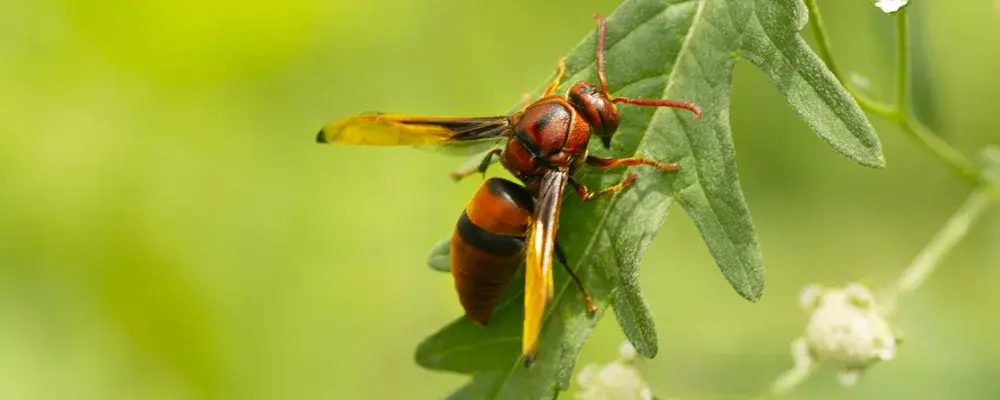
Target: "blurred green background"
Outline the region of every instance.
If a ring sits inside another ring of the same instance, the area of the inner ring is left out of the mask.
[[[369,110],[417,114],[490,115],[506,110],[549,77],[557,60],[593,29],[592,13],[613,11],[614,1],[482,2],[427,0],[233,2],[167,1],[0,1],[0,399],[441,398],[468,378],[420,370],[412,360],[416,344],[461,313],[448,275],[430,271],[424,263],[431,245],[447,235],[478,182],[474,178],[455,185],[445,175],[461,160],[407,149],[328,147],[312,142],[319,127],[331,120]],[[676,208],[644,260],[643,286],[660,331],[660,355],[642,367],[658,395],[692,396],[756,391],[790,366],[789,342],[803,331],[806,315],[797,307],[797,292],[808,282],[835,284],[860,279],[879,285],[890,283],[970,190],[893,126],[875,118],[890,166],[882,171],[854,166],[815,137],[763,75],[743,61],[737,68],[732,118],[742,182],[756,224],[767,268],[767,290],[758,305],[741,300],[724,281],[684,212]],[[1000,290],[1000,212],[990,212],[921,290],[903,300],[894,321],[907,335],[897,359],[874,367],[853,390],[840,389],[831,371],[824,371],[792,394],[791,398],[1000,399]],[[915,2],[919,107],[949,141],[968,154],[1000,139],[996,102],[1000,86],[1000,16],[991,1]],[[861,73],[872,82],[869,92],[885,99],[891,95],[892,21],[866,1],[821,2],[842,69]],[[622,337],[613,318],[605,318],[582,353],[579,364],[610,361]]]

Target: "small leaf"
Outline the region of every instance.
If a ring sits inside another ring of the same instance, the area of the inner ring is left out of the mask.
[[[442,272],[450,273],[450,250],[451,238],[446,238],[435,244],[430,253],[427,263],[433,269]]]
[[[758,0],[755,4],[754,16],[751,20],[741,54],[771,78],[795,110],[817,134],[843,155],[862,165],[878,168],[885,167],[885,162],[880,143],[871,124],[861,109],[838,80],[798,34],[807,22],[807,11],[801,0],[788,1]]]

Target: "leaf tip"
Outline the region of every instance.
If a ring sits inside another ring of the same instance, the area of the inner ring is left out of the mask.
[[[744,297],[744,298],[752,303],[755,303],[759,301],[762,296],[763,292],[763,290],[759,290],[761,291],[757,291],[741,295]]]
[[[431,354],[430,347],[430,340],[423,340],[417,347],[413,355],[415,363],[420,366],[426,369],[432,369],[438,363],[429,355]]]
[[[632,342],[630,341],[638,354],[647,359],[652,359],[657,355],[658,351],[658,344],[655,339],[650,341]]]
[[[427,260],[427,264],[431,269],[442,272],[450,272],[450,238],[441,240],[433,246]]]
[[[764,280],[762,276],[750,280],[739,286],[734,285],[734,288],[741,297],[753,303],[759,301],[763,294],[764,288]]]
[[[884,169],[886,166],[886,160],[881,150],[877,148],[866,157],[858,157],[856,160],[858,163],[864,166],[876,169]]]
[[[877,158],[875,163],[873,163],[870,167],[878,169],[882,169],[886,167],[886,160],[882,154],[880,153]]]

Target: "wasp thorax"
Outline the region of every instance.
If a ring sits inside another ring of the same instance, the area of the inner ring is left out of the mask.
[[[570,88],[568,98],[573,107],[580,113],[592,128],[592,132],[600,137],[605,146],[609,146],[611,137],[618,128],[620,121],[618,112],[612,100],[598,87],[588,82],[580,81]]]

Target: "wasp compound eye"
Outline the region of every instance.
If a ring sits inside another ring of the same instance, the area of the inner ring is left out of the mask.
[[[585,119],[592,127],[593,133],[601,137],[602,143],[610,143],[610,137],[617,129],[620,123],[619,115],[615,106],[609,97],[595,85],[582,81],[574,85],[569,92],[569,101],[573,106]]]

